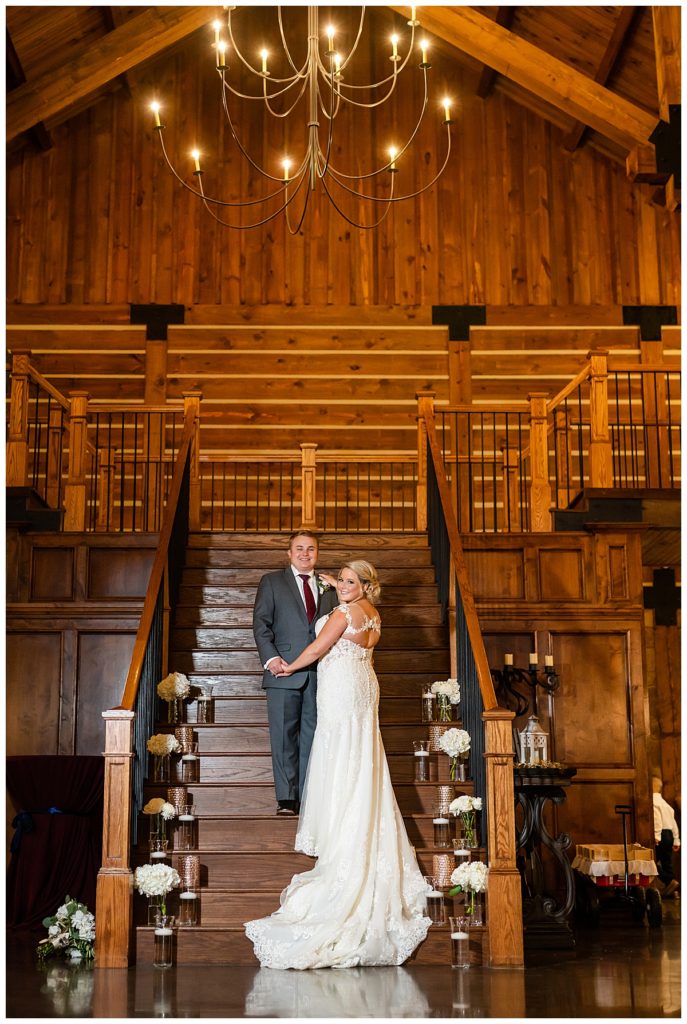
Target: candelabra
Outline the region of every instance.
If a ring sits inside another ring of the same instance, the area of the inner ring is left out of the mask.
[[[560,687],[560,679],[554,668],[553,656],[546,654],[544,671],[540,673],[538,666],[538,657],[536,653],[529,653],[529,668],[526,670],[514,667],[512,654],[507,653],[504,657],[504,664],[502,669],[490,669],[495,686],[495,692],[500,704],[514,711],[517,718],[531,709],[534,715],[538,714],[537,692],[538,688],[552,696]],[[532,693],[529,698],[515,688],[517,684],[526,685]]]
[[[289,233],[296,235],[304,221],[310,196],[319,182],[333,207],[351,226],[367,229],[377,227],[395,203],[412,199],[431,188],[446,168],[451,150],[451,100],[445,97],[441,103],[447,139],[445,158],[434,177],[420,188],[404,195],[395,194],[395,176],[400,161],[416,137],[428,105],[429,42],[422,37],[417,48],[415,34],[419,24],[414,7],[410,8],[408,51],[401,55],[402,40],[398,34],[391,35],[390,72],[378,81],[365,84],[347,82],[345,73],[358,49],[363,31],[366,8],[362,8],[355,40],[349,50],[335,48],[336,27],[330,24],[321,37],[317,6],[308,7],[306,59],[297,65],[286,38],[282,8],[277,8],[282,50],[289,73],[283,77],[268,70],[269,51],[261,49],[259,69],[238,48],[232,26],[232,13],[237,7],[226,7],[226,42],[221,21],[213,22],[215,63],[221,89],[221,103],[232,137],[243,157],[269,184],[272,191],[261,198],[227,201],[205,193],[200,148],[191,149],[195,187],[173,166],[165,146],[160,102],[156,100],[150,105],[154,115],[154,127],[168,168],[183,187],[196,196],[218,224],[242,230],[260,227],[284,212]],[[370,110],[386,103],[395,91],[398,78],[419,48],[420,59],[418,66],[423,76],[424,94],[419,116],[403,146],[390,146],[384,164],[366,173],[348,173],[334,165],[334,122],[344,108]],[[306,109],[307,141],[303,155],[296,161],[285,155],[281,160],[281,173],[274,174],[254,160],[241,140],[229,103],[231,96],[239,100],[259,102],[274,119],[285,121],[303,99]],[[331,189],[378,206],[383,212],[371,223],[361,223],[345,213]],[[260,84],[256,93],[245,92],[230,81],[230,53],[232,66],[242,68]],[[217,211],[258,207],[260,218],[250,223],[233,223],[222,218]],[[388,193],[382,197],[363,191],[380,174],[388,174]],[[291,222],[291,209],[298,195],[304,199],[295,224]],[[269,203],[276,204],[276,209],[264,212]],[[294,8],[285,8],[293,16]]]

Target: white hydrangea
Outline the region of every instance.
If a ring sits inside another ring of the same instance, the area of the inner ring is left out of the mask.
[[[449,813],[455,815],[467,813],[482,809],[482,799],[478,797],[474,797],[464,794],[452,801],[449,807]]]
[[[164,864],[147,864],[136,868],[134,883],[140,894],[147,896],[163,896],[170,892],[174,887],[180,885],[180,877],[176,869]]]
[[[157,685],[157,693],[163,700],[170,701],[188,696],[190,689],[190,682],[186,676],[177,672],[172,672]]]
[[[173,734],[155,734],[150,737],[146,743],[148,751],[154,755],[163,756],[181,751],[181,746],[179,742]]]
[[[176,809],[174,805],[168,802],[163,802],[162,806],[159,812],[165,820],[170,820],[176,816]]]
[[[65,921],[68,919],[69,915],[66,905],[62,905],[57,911],[55,916],[61,921]]]
[[[62,928],[59,924],[56,923],[49,926],[48,933],[49,937],[53,937],[57,935],[61,932]]]
[[[456,704],[460,702],[460,687],[457,678],[451,678],[444,681],[436,681],[430,685],[431,692],[437,695],[442,694],[448,696],[451,703]]]
[[[444,731],[439,740],[439,748],[450,757],[456,757],[462,754],[469,752],[471,744],[470,734],[465,730],[456,728],[452,728]]]
[[[482,861],[472,861],[460,865],[452,872],[451,879],[452,885],[460,886],[463,891],[482,892],[487,890],[488,868]]]

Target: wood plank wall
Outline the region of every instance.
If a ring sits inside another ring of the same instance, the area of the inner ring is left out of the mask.
[[[447,171],[437,187],[392,211],[378,231],[364,232],[349,226],[315,195],[304,228],[292,238],[280,220],[255,231],[237,233],[218,228],[163,167],[147,104],[155,91],[164,100],[169,152],[186,173],[190,168],[187,150],[196,140],[203,150],[207,193],[222,192],[223,175],[235,182],[228,199],[261,188],[239,164],[235,149],[221,162],[214,153],[221,124],[206,34],[200,32],[174,53],[136,73],[131,100],[121,91],[101,98],[94,106],[53,130],[54,148],[41,154],[27,147],[10,154],[8,162],[7,296],[10,303],[120,304],[130,302],[247,305],[429,306],[433,304],[546,305],[679,304],[679,217],[651,204],[652,187],[629,184],[622,166],[583,146],[571,156],[560,149],[564,133],[498,91],[484,102],[475,95],[476,76],[437,51],[430,76],[437,100],[446,92],[455,97],[454,151]],[[405,125],[412,124],[422,99],[419,71],[401,84],[393,103],[393,121],[372,122],[366,112],[356,131],[343,119],[334,154],[345,169],[368,169]],[[418,138],[417,158],[402,160],[396,192],[412,190],[430,178],[445,148],[442,120],[433,103]],[[266,124],[253,109],[250,125],[239,125],[259,158],[264,153],[274,171],[286,146],[297,152],[297,137],[281,138],[281,125]]]

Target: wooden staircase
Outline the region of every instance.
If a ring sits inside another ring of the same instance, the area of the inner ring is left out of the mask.
[[[286,565],[287,535],[198,533],[190,535],[170,646],[169,668],[187,674],[192,684],[213,683],[215,699],[215,724],[196,726],[200,755],[200,782],[187,787],[198,816],[198,852],[201,863],[201,908],[199,928],[178,930],[177,963],[255,964],[253,949],[243,930],[244,921],[271,913],[279,904],[279,895],[294,873],[310,869],[315,861],[293,851],[297,820],[277,817],[270,759],[266,701],[261,685],[262,672],[252,634],[252,607],[261,574]],[[432,810],[437,782],[448,782],[448,758],[432,753],[430,783],[413,782],[412,739],[427,737],[427,726],[421,723],[421,688],[449,674],[448,631],[442,623],[430,551],[424,534],[328,534],[321,544],[319,565],[332,572],[353,555],[368,558],[378,569],[382,586],[383,634],[374,660],[381,687],[380,722],[397,798],[423,873],[432,874],[432,854],[441,852],[433,846]],[[423,963],[450,963],[448,927],[434,925],[413,960]],[[152,962],[153,930],[144,925],[144,900],[136,896],[136,962]],[[141,816],[138,846],[132,856],[133,867],[148,861],[146,820]],[[166,795],[166,787],[148,782],[144,799]],[[196,721],[195,703],[188,704],[188,721]],[[472,792],[472,783],[458,785],[456,792]],[[485,939],[487,929],[481,929],[477,942]],[[174,729],[160,723],[157,729]]]

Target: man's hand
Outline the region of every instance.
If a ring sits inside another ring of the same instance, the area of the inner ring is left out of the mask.
[[[287,667],[287,663],[280,657],[276,657],[269,662],[268,669],[273,676],[278,676],[282,674],[284,669]]]
[[[292,670],[287,662],[283,662],[283,666],[282,670],[278,673],[279,677],[284,677],[292,675]]]

